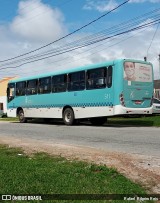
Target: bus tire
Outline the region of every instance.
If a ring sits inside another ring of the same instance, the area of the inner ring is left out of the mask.
[[[70,108],[66,108],[63,113],[63,120],[66,125],[73,125],[75,119],[74,118],[74,113],[72,109]]]
[[[26,123],[27,121],[27,119],[25,118],[23,110],[21,110],[18,112],[18,116],[20,123]]]
[[[100,126],[104,124],[107,120],[107,118],[105,117],[98,117],[94,118],[90,118],[90,121],[92,125],[95,125]]]

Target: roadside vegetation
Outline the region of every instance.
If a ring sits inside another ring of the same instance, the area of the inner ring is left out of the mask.
[[[35,194],[99,194],[146,194],[144,189],[137,184],[132,182],[119,173],[113,168],[108,168],[103,165],[97,165],[89,163],[72,160],[67,160],[61,157],[55,157],[48,155],[44,153],[39,153],[30,155],[26,155],[21,149],[14,148],[10,148],[4,145],[0,145],[0,182],[1,194],[7,194],[11,195],[16,194],[26,194],[30,195]],[[47,200],[44,202],[73,202],[95,202],[94,200],[81,201],[73,200],[74,201],[61,200],[51,201]],[[109,202],[125,202],[122,200],[113,200]],[[96,202],[107,202],[106,200],[96,200]],[[34,201],[37,202],[42,202],[40,201]]]
[[[160,125],[160,115],[156,115],[156,116],[139,117],[135,118],[137,117],[134,118],[130,117],[122,118],[124,117],[113,118],[109,118],[108,120],[108,124],[121,125],[125,125],[125,126],[129,125],[134,126],[152,126],[159,127]]]
[[[112,117],[108,118],[107,126],[108,125],[123,125],[128,126],[126,125],[135,126],[155,126],[160,127],[160,115],[156,115],[156,116],[139,117],[135,118],[137,117],[116,117],[110,118]],[[0,118],[0,121],[8,121],[15,122],[17,121],[18,123],[18,118]],[[44,122],[43,118],[42,120],[38,119],[33,119],[35,120],[31,120],[28,122]]]
[[[4,117],[2,118],[0,118],[0,121],[10,121],[15,122],[13,121],[18,121],[18,118],[14,118]]]

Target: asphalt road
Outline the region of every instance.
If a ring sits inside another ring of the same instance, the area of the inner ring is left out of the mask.
[[[160,157],[160,128],[152,127],[132,127],[112,126],[94,127],[96,126],[87,125],[67,126],[60,124],[55,124],[31,123],[27,123],[23,124],[14,122],[0,122],[0,136],[4,136],[8,138],[28,138],[42,141],[51,143],[66,144],[78,146],[92,147],[98,149],[109,151],[121,152],[128,153],[151,156]]]

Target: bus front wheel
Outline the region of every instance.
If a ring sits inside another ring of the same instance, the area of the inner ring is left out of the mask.
[[[72,109],[70,108],[66,108],[64,111],[63,116],[63,120],[66,125],[72,125],[74,122],[74,113]]]
[[[23,110],[20,110],[18,114],[19,119],[20,123],[26,123],[27,121],[24,115],[24,114]]]
[[[98,125],[99,126],[104,124],[107,120],[107,118],[105,117],[98,117],[94,118],[91,118],[90,121],[92,125]]]

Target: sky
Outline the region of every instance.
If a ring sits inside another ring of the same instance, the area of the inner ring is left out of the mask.
[[[21,77],[41,74],[85,65],[102,62],[119,58],[144,59],[144,56],[147,56],[147,60],[154,64],[154,79],[160,79],[160,70],[158,56],[160,52],[160,0],[132,0],[116,9],[115,8],[126,0],[0,0],[0,80],[4,77],[13,76]],[[143,29],[137,29],[143,27]],[[32,52],[29,54],[25,53]],[[96,18],[97,20],[93,22]],[[148,25],[147,27],[143,25]]]

